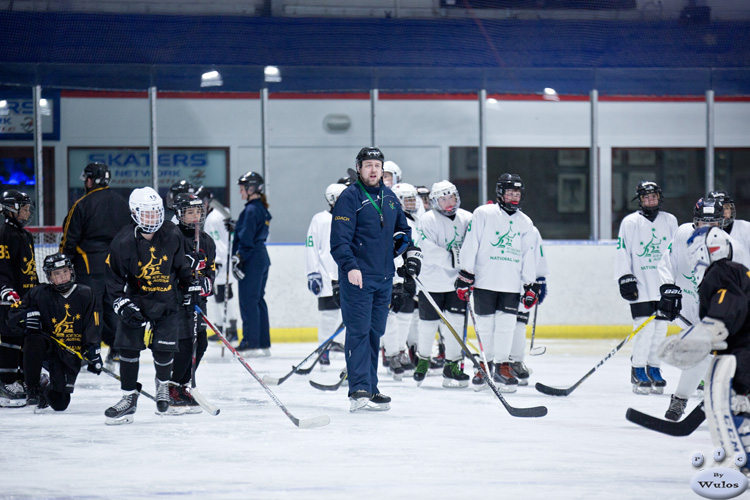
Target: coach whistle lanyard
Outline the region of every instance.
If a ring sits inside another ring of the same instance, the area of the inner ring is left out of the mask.
[[[371,203],[375,208],[379,214],[380,217],[381,227],[384,227],[384,220],[382,208],[383,200],[382,188],[380,194],[380,201],[381,205],[379,206],[377,205],[371,196],[364,187],[361,183],[359,179],[357,179],[357,183],[360,188],[367,197]]]

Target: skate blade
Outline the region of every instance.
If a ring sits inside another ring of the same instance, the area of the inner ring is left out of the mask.
[[[350,412],[355,412],[359,410],[368,405],[369,401],[369,400],[363,398],[359,400],[350,401]]]
[[[483,384],[473,384],[472,386],[474,391],[477,392],[479,392],[488,389],[488,385],[485,383],[481,383]]]
[[[528,386],[529,384],[529,383],[528,379],[519,379],[519,384],[517,385],[524,386]]]
[[[633,389],[633,393],[640,395],[648,395],[651,393],[651,389],[647,387],[638,387],[634,386]]]
[[[513,393],[517,392],[517,385],[508,386],[506,385],[496,383],[496,386],[499,392],[504,393]]]
[[[12,400],[4,398],[0,399],[0,407],[21,407],[26,406],[26,399],[20,400]]]
[[[187,407],[187,409],[184,414],[198,414],[203,412],[202,408],[199,406],[189,406],[191,407]]]
[[[466,381],[458,381],[454,379],[444,379],[441,385],[445,388],[464,388],[468,387],[468,380]]]
[[[394,372],[393,377],[393,379],[396,381],[402,381],[403,379],[403,374],[395,374]]]
[[[390,405],[389,403],[379,404],[368,402],[362,409],[366,410],[367,411],[386,411],[390,410]]]
[[[134,420],[133,415],[127,415],[122,417],[118,418],[105,417],[105,425],[120,425],[133,423]]]
[[[664,387],[659,387],[657,388],[652,388],[650,392],[652,393],[650,394],[657,394],[659,395],[664,393]]]
[[[36,407],[34,407],[34,411],[33,409],[34,414],[45,414],[52,413],[53,411],[51,407],[47,406],[46,406],[42,408]]]
[[[187,407],[169,407],[166,413],[161,413],[156,410],[156,414],[160,415],[175,416],[183,415],[187,413],[188,412]]]

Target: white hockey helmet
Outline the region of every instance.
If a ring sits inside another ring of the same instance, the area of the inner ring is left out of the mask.
[[[164,221],[164,209],[163,200],[153,188],[148,187],[134,189],[131,193],[129,199],[129,204],[131,212],[131,216],[141,230],[147,233],[154,233],[161,227]]]
[[[419,210],[419,204],[422,200],[418,200],[418,195],[415,186],[407,183],[396,183],[391,189],[399,200],[404,212],[411,214],[416,214]]]
[[[385,161],[383,165],[383,173],[388,172],[392,174],[392,182],[390,187],[401,182],[402,176],[402,171],[396,163],[392,161]]]
[[[429,196],[432,203],[432,208],[444,215],[449,216],[454,215],[460,207],[460,198],[456,185],[446,180],[434,183],[430,192]],[[450,200],[444,200],[444,204],[448,201],[448,207],[442,207],[440,202],[441,198],[448,197],[452,195],[455,197],[455,203],[450,204]]]
[[[720,228],[715,226],[705,226],[696,229],[687,241],[688,248],[689,262],[697,273],[698,268],[704,268],[719,260],[726,258],[731,260],[733,252],[731,243],[728,234]]]
[[[331,208],[332,208],[340,195],[346,188],[347,186],[343,184],[334,183],[328,186],[325,191],[325,197]]]

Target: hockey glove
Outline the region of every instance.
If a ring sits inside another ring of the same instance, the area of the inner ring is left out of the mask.
[[[634,301],[638,299],[637,280],[635,276],[631,274],[627,274],[619,278],[618,282],[621,296],[626,300],[630,301]]]
[[[407,249],[405,255],[405,265],[407,274],[413,276],[418,276],[421,270],[421,262],[423,258],[423,255],[418,247],[411,245]]]
[[[308,288],[316,297],[320,294],[322,289],[323,283],[321,274],[316,272],[307,274],[308,284]]]
[[[524,293],[521,300],[525,309],[531,309],[536,303],[539,297],[540,286],[536,283],[532,284],[528,284],[524,285]]]
[[[238,253],[232,256],[232,273],[235,278],[239,281],[243,280],[245,278],[245,274],[241,268],[243,263],[241,258]]]
[[[207,260],[205,255],[202,251],[198,253],[194,253],[186,254],[186,260],[192,272],[193,271],[201,271],[206,268],[207,264]]]
[[[207,297],[211,295],[213,291],[213,282],[209,277],[203,276],[197,279],[200,283],[200,293],[199,291],[201,297]]]
[[[680,312],[682,307],[681,302],[682,296],[680,287],[673,284],[663,284],[660,288],[661,297],[657,307],[658,313],[663,316],[669,321],[674,321]]]
[[[451,255],[451,267],[454,269],[460,269],[460,261],[459,257],[460,251],[460,246],[453,244],[449,251]]]
[[[337,280],[332,280],[332,299],[336,305],[336,306],[340,307],[340,294],[339,281]]]
[[[459,299],[463,301],[467,301],[467,293],[473,292],[474,275],[463,270],[460,270],[457,278],[454,284],[455,289]]]
[[[130,328],[138,328],[146,325],[146,320],[138,306],[134,304],[127,298],[123,297],[114,301],[113,306],[115,313],[119,315],[122,322]]]
[[[416,295],[417,291],[416,282],[412,276],[406,275],[404,279],[403,285],[405,294],[407,298],[412,298]]]
[[[233,291],[232,284],[228,284],[227,286],[226,284],[226,300],[229,300],[233,299]]]
[[[538,286],[538,290],[539,296],[538,303],[541,304],[546,297],[547,293],[547,285],[545,277],[538,277],[536,281],[536,285]]]
[[[87,366],[87,370],[97,375],[99,375],[102,371],[103,364],[102,359],[100,353],[100,346],[96,344],[91,344],[84,350],[83,354],[83,358],[88,361]]]
[[[12,305],[18,303],[21,299],[19,295],[13,288],[9,287],[4,287],[0,292],[0,300],[6,305]]]
[[[403,283],[398,283],[393,285],[392,291],[391,304],[391,309],[394,313],[398,313],[404,305],[405,301],[405,294],[404,287]]]
[[[228,218],[224,220],[224,225],[226,229],[229,233],[233,233],[235,229],[236,221],[235,221],[230,218]]]
[[[407,250],[410,245],[410,238],[403,232],[396,232],[393,237],[394,241],[394,258],[399,256]]]
[[[657,352],[660,359],[669,364],[684,370],[695,366],[699,363],[713,350],[724,351],[727,347],[728,331],[721,320],[705,317],[702,322],[692,326],[687,329],[667,338],[660,346]]]
[[[26,312],[25,323],[25,329],[26,333],[40,333],[42,329],[40,312],[36,310],[30,310]]]

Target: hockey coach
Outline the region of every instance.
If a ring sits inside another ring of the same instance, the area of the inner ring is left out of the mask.
[[[395,271],[394,258],[405,252],[405,272],[417,276],[421,266],[421,254],[412,242],[410,229],[397,196],[382,182],[384,155],[377,147],[362,148],[356,158],[357,180],[342,192],[334,207],[330,241],[331,253],[339,269],[341,309],[346,328],[345,353],[349,382],[350,412],[365,409],[382,411],[390,409],[390,398],[379,392],[377,372],[380,340],[385,331],[392,289],[392,281]]]

